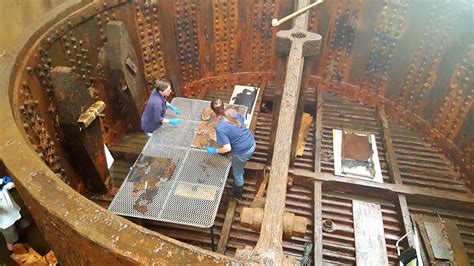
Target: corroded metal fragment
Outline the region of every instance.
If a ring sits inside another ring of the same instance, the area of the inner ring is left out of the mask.
[[[172,176],[176,168],[176,164],[169,158],[157,157],[141,156],[138,160],[130,175],[128,182],[134,182],[134,189],[132,192],[132,197],[138,195],[140,191],[144,190],[135,201],[133,209],[137,210],[143,214],[148,211],[148,205],[152,203],[159,190],[158,183],[169,180]]]

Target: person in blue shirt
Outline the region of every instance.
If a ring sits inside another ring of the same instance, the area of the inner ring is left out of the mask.
[[[242,198],[244,182],[244,166],[254,153],[256,147],[256,143],[254,137],[244,124],[244,117],[239,113],[235,111],[226,111],[224,108],[224,104],[221,99],[216,99],[210,102],[211,108],[217,116],[218,120],[219,120],[216,126],[216,140],[217,148],[210,147],[206,148],[209,154],[215,154],[232,152],[232,171],[234,178],[234,188],[232,196],[238,199]]]
[[[181,113],[180,112],[179,108],[167,102],[166,98],[170,95],[172,91],[170,83],[163,81],[156,80],[152,85],[153,91],[150,96],[147,102],[143,113],[141,119],[141,124],[142,128],[149,138],[153,132],[153,131],[160,127],[163,123],[167,123],[171,125],[176,126],[180,123],[180,119],[170,119],[164,118],[166,112],[168,107],[177,114]]]

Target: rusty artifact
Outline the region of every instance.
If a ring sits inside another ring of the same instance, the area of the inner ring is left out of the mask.
[[[137,161],[130,175],[128,182],[134,182],[134,188],[131,195],[135,198],[140,192],[140,194],[135,201],[133,208],[142,213],[146,213],[148,210],[147,205],[152,203],[159,190],[159,183],[168,181],[173,174],[176,168],[176,164],[172,162],[172,158],[152,157],[141,155]]]
[[[197,148],[216,147],[216,133],[215,129],[218,122],[216,115],[210,107],[206,107],[201,114],[201,120],[196,130],[196,133],[193,139],[191,146]],[[239,106],[225,105],[226,112],[238,112],[243,113]]]

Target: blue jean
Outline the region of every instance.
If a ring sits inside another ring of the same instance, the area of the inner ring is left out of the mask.
[[[234,178],[234,186],[236,187],[243,186],[244,184],[244,168],[245,164],[252,156],[254,152],[256,147],[256,143],[254,143],[250,149],[244,153],[239,155],[235,154],[232,155],[232,171]]]

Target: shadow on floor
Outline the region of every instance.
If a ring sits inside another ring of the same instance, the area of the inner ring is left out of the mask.
[[[45,255],[50,249],[48,244],[45,240],[41,232],[36,225],[31,215],[16,189],[11,189],[9,192],[21,208],[22,217],[26,219],[30,222],[30,226],[24,230],[19,239],[16,243],[24,243],[31,247],[41,255]],[[10,257],[11,252],[7,249],[6,245],[5,240],[1,234],[0,236],[0,265],[16,265],[14,261]]]

